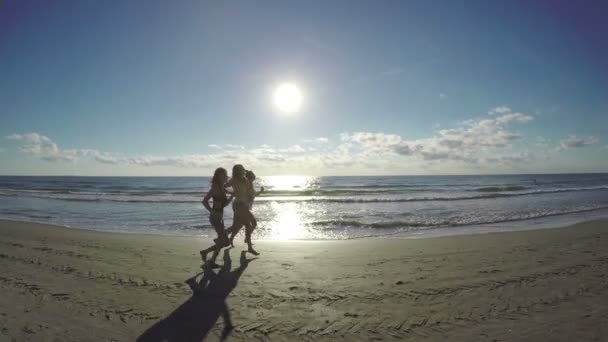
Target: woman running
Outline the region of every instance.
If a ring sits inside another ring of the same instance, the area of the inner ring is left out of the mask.
[[[246,226],[246,232],[245,243],[251,243],[251,235],[253,231],[257,226],[257,221],[255,217],[252,212],[252,208],[255,198],[264,191],[264,187],[261,187],[260,191],[256,192],[253,184],[256,178],[256,177],[253,171],[248,170],[245,172],[245,176],[249,182],[249,185],[247,191],[247,198],[248,218],[249,226]],[[232,227],[227,230],[231,233],[230,238],[230,242],[233,247],[233,240],[240,230],[241,229],[235,229]]]
[[[204,197],[202,201],[203,206],[209,211],[209,221],[214,228],[218,236],[215,240],[215,245],[200,251],[201,257],[204,263],[206,263],[206,257],[209,252],[213,252],[212,258],[210,260],[209,266],[214,267],[218,266],[215,262],[217,256],[222,248],[229,245],[229,240],[225,228],[223,218],[223,209],[228,206],[233,197],[232,194],[229,198],[226,194],[225,185],[228,179],[227,171],[223,168],[220,167],[215,170],[214,175],[211,181],[211,188]],[[209,204],[210,199],[212,199],[212,205]]]
[[[249,210],[249,201],[251,192],[252,184],[246,176],[246,170],[242,165],[238,164],[233,166],[232,177],[228,183],[226,183],[226,187],[232,187],[234,196],[233,209],[234,214],[233,225],[230,230],[235,236],[244,224],[246,231],[250,235],[252,231],[251,213]],[[258,256],[260,254],[254,250],[250,238],[246,238],[246,242],[248,246],[248,252]]]

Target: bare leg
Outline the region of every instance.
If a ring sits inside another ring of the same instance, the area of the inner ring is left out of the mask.
[[[208,253],[216,250],[217,246],[218,245],[214,245],[210,247],[209,247],[206,249],[200,251],[201,258],[203,262],[206,262],[206,257]]]
[[[251,240],[251,236],[253,231],[256,229],[257,225],[257,221],[255,217],[251,211],[249,211],[249,223],[246,227],[246,236],[245,241],[248,245],[248,251],[255,255],[259,255],[259,253],[252,248],[253,244]]]
[[[257,228],[257,221],[254,215],[252,213],[251,218],[252,218],[251,223],[254,230]]]
[[[224,228],[223,221],[221,224],[213,225],[219,238],[214,239],[215,243],[214,245],[204,250],[201,250],[200,253],[204,264],[203,266],[214,268],[219,266],[215,262],[219,253],[221,249],[229,244],[229,240],[226,232]],[[212,256],[207,265],[206,257],[209,252],[213,252]]]
[[[248,214],[248,219],[249,225],[247,226],[246,224],[246,232],[245,243],[251,243],[251,236],[252,232],[257,226],[257,222],[254,215],[250,212]]]
[[[243,225],[239,223],[237,224],[233,224],[233,226],[231,228],[231,232],[229,241],[231,246],[234,247],[234,245],[233,241],[235,237],[239,232]]]
[[[257,255],[261,254],[255,250],[251,241],[251,234],[253,230],[253,227],[249,222],[246,226],[246,235],[245,242],[247,243],[248,247],[248,252],[253,254],[257,256]]]

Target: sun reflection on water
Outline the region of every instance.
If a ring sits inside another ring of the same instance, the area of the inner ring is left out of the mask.
[[[274,218],[267,223],[268,234],[267,236],[271,239],[282,240],[301,239],[309,237],[308,231],[303,218],[302,208],[296,203],[282,203],[272,202],[271,207],[275,214]]]
[[[278,175],[274,176],[268,176],[260,178],[260,185],[265,187],[269,190],[274,191],[297,191],[311,189],[317,187],[318,177],[295,175]]]
[[[316,216],[315,211],[312,207],[301,202],[286,202],[273,200],[279,196],[314,189],[318,187],[318,177],[291,175],[282,175],[278,176],[268,176],[259,178],[259,185],[264,186],[266,190],[267,204],[271,214],[268,221],[264,222],[264,234],[267,238],[277,240],[305,239],[312,238],[316,235],[309,229],[308,225],[310,220]]]

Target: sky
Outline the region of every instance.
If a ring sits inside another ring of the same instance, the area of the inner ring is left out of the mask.
[[[216,167],[240,163],[262,175],[283,174],[331,175],[399,175],[608,172],[608,7],[606,1],[260,1],[62,1],[0,0],[0,175],[209,176]],[[292,82],[302,91],[303,103],[297,112],[286,114],[273,105],[272,92],[283,82]]]

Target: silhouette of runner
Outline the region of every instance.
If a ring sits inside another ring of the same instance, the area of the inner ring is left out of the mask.
[[[192,291],[192,296],[169,315],[149,328],[137,338],[137,342],[159,342],[163,341],[170,342],[201,342],[222,316],[224,326],[221,335],[221,340],[225,340],[230,334],[234,327],[230,315],[226,300],[229,295],[236,287],[240,278],[250,262],[256,259],[247,259],[245,250],[241,252],[239,267],[231,271],[232,260],[229,253],[230,249],[224,249],[224,264],[218,273],[207,266],[202,273],[186,280]],[[202,274],[199,283],[195,279]]]
[[[226,194],[225,185],[228,179],[227,172],[225,169],[220,167],[215,170],[211,183],[211,188],[204,197],[202,201],[203,206],[209,211],[209,221],[214,228],[218,236],[214,245],[206,249],[200,251],[200,253],[203,263],[207,262],[206,257],[209,252],[214,252],[209,263],[209,267],[218,267],[215,261],[222,247],[228,246],[229,242],[223,219],[223,211],[226,206],[228,206],[233,197],[228,198]],[[212,198],[212,206],[208,203]]]

